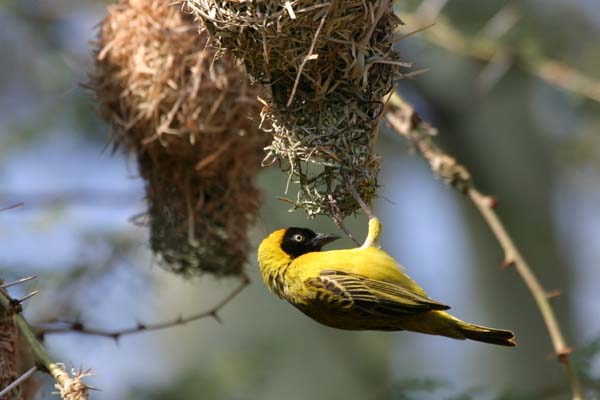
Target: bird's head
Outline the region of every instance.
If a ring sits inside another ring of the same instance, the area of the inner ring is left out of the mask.
[[[310,229],[294,227],[275,231],[262,241],[258,250],[258,258],[261,269],[268,268],[278,268],[289,263],[295,258],[307,253],[320,251],[323,246],[339,238],[339,236],[334,234],[328,234],[316,233]]]
[[[305,228],[290,227],[286,229],[281,238],[280,246],[283,251],[291,257],[295,258],[309,252],[320,252],[323,246],[335,240],[339,239],[339,235],[331,234],[316,233],[309,229]]]
[[[286,229],[280,229],[272,233],[262,241],[258,249],[258,260],[262,276],[268,288],[277,294],[282,298],[285,288],[282,276],[283,273],[292,261],[303,254],[320,251],[324,245],[333,241],[340,237],[332,234],[322,234],[316,233],[309,229],[303,228],[291,227]]]

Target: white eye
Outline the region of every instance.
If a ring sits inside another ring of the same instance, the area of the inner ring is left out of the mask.
[[[298,242],[300,242],[304,241],[304,236],[300,234],[295,234],[293,237],[294,240]]]

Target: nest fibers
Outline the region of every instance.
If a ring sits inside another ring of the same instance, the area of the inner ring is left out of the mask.
[[[378,119],[383,109],[382,99],[393,87],[395,81],[400,77],[399,68],[406,65],[393,50],[394,32],[401,21],[393,14],[391,0],[333,0],[326,2],[303,0],[278,1],[274,0],[246,1],[187,0],[186,5],[209,30],[217,45],[243,60],[250,75],[259,82],[270,85],[272,93],[262,117],[270,122],[273,139],[266,162],[278,160],[280,164],[300,186],[295,206],[306,210],[309,214],[334,214],[337,207],[343,216],[352,213],[358,206],[348,192],[340,176],[343,170],[365,201],[375,197],[380,163],[374,152]]]
[[[241,273],[249,248],[246,232],[257,211],[259,193],[253,182],[259,168],[264,139],[258,133],[259,106],[256,100],[256,89],[249,86],[243,66],[226,57],[215,60],[215,53],[206,47],[208,33],[192,23],[191,17],[163,0],[122,0],[108,8],[109,14],[102,23],[93,84],[99,101],[102,116],[112,124],[114,142],[137,154],[140,171],[146,182],[151,233],[151,246],[164,265],[181,274],[208,272],[220,275]]]

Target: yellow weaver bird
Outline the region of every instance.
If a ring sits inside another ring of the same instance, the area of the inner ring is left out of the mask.
[[[341,250],[321,251],[323,246],[339,238],[339,236],[330,234],[318,234],[308,229],[292,227],[275,231],[262,241],[258,250],[258,260],[263,278],[269,289],[313,319],[327,326],[347,330],[374,330],[393,331],[406,330],[464,340],[468,339],[505,346],[515,346],[514,335],[511,331],[494,329],[464,322],[444,312],[451,307],[432,300],[420,286],[402,271],[402,267],[389,255],[378,247],[377,242],[382,227],[376,217],[369,220],[369,233],[362,247]]]

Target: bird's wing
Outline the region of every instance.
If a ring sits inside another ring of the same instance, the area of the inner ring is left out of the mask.
[[[310,278],[305,281],[306,286],[315,291],[317,300],[324,302],[332,306],[347,309],[354,308],[366,313],[381,316],[394,316],[416,314],[433,310],[445,310],[451,308],[401,286],[368,278],[362,275],[333,270],[325,270],[317,277]]]

